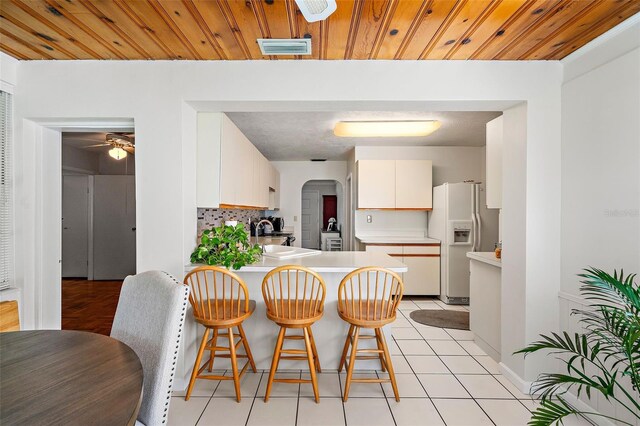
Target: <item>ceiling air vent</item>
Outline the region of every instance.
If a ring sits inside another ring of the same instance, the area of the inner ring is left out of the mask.
[[[260,48],[263,55],[311,55],[311,39],[257,39]]]

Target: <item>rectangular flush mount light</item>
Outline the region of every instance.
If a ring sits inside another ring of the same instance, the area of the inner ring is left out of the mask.
[[[413,137],[426,136],[437,130],[441,124],[438,120],[428,120],[426,121],[341,121],[336,124],[334,130],[335,135],[341,137]]]
[[[257,39],[260,48],[263,55],[311,55],[311,39],[305,39]]]

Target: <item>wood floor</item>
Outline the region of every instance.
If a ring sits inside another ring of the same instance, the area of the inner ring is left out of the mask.
[[[119,298],[122,281],[89,281],[85,279],[80,278],[76,279],[62,279],[62,329],[88,331],[106,335],[110,334],[111,329]]]

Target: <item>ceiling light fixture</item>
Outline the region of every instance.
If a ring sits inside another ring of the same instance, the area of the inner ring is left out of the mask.
[[[127,157],[127,152],[123,149],[119,147],[114,147],[108,151],[109,155],[113,158],[117,160],[119,160],[123,159]]]
[[[341,121],[335,124],[334,135],[341,137],[413,137],[426,136],[437,130],[442,124],[436,120],[428,120],[424,121]]]
[[[314,22],[324,20],[330,16],[337,8],[336,0],[294,0],[307,22]]]

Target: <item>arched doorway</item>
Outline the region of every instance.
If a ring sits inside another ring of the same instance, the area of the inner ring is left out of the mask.
[[[323,234],[331,233],[332,236],[340,237],[342,228],[344,207],[344,197],[342,184],[335,180],[310,180],[305,183],[302,188],[301,229],[301,245],[303,248],[318,249],[326,249],[323,245]]]

